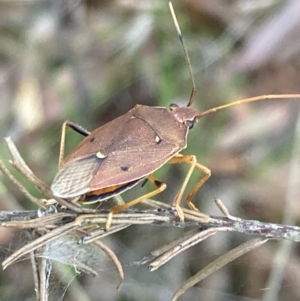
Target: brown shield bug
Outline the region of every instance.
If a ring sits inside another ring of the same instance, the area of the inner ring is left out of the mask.
[[[157,185],[156,189],[125,204],[111,208],[111,213],[106,227],[110,224],[112,214],[130,207],[146,199],[151,198],[166,189],[166,184],[156,179],[152,173],[165,164],[187,163],[190,167],[181,187],[173,203],[181,220],[185,219],[179,203],[192,174],[195,168],[204,174],[187,197],[187,203],[191,209],[197,210],[192,201],[193,197],[203,184],[207,181],[211,174],[209,169],[197,162],[196,156],[179,154],[186,147],[188,130],[192,128],[199,118],[225,108],[240,104],[267,99],[300,98],[300,94],[274,95],[264,95],[241,100],[207,110],[201,113],[192,107],[195,93],[195,84],[191,65],[173,9],[170,2],[170,9],[185,55],[192,81],[193,86],[189,102],[186,107],[180,107],[174,104],[170,105],[169,110],[165,107],[154,107],[142,105],[137,105],[128,112],[91,132],[70,121],[63,123],[60,156],[60,168],[52,184],[51,188],[55,196],[68,199],[82,196],[86,202],[101,202],[130,189],[141,181],[146,179]],[[63,161],[66,125],[85,136],[83,140],[67,158]]]

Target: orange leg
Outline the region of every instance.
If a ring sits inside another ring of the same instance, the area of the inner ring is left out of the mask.
[[[153,175],[151,175],[147,176],[147,178],[150,182],[154,183],[157,187],[156,189],[131,201],[127,203],[118,206],[114,206],[114,207],[110,209],[110,213],[108,215],[106,224],[105,228],[108,229],[110,228],[113,216],[113,214],[131,207],[141,202],[146,199],[150,198],[160,193],[166,189],[166,184],[157,180]]]
[[[198,210],[192,202],[192,200],[197,191],[199,190],[204,183],[208,180],[211,175],[211,171],[206,167],[198,163],[196,157],[193,155],[184,155],[178,154],[172,158],[167,164],[171,164],[186,163],[190,165],[190,168],[186,177],[178,193],[175,198],[173,203],[176,208],[179,207],[180,202],[182,198],[184,192],[193,172],[195,168],[199,170],[204,173],[204,175],[195,186],[187,198],[187,202],[189,206],[192,210],[194,210],[198,211]]]

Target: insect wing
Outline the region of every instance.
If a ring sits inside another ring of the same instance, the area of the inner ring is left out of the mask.
[[[90,186],[92,190],[130,182],[146,176],[150,174],[165,163],[175,154],[179,151],[178,147],[166,141],[161,140],[153,128],[144,120],[134,117],[133,117],[128,120],[124,126],[113,138],[110,145],[100,151],[105,156],[106,156],[91,182]]]
[[[54,194],[59,197],[68,198],[81,195],[85,193],[131,182],[145,177],[153,172],[168,161],[172,157],[183,148],[184,143],[179,145],[175,143],[176,139],[162,139],[161,134],[154,121],[150,124],[147,120],[147,114],[150,118],[153,114],[157,116],[158,120],[167,120],[170,116],[165,109],[137,105],[134,109],[105,125],[95,130],[81,142],[78,146],[66,159],[64,165],[55,178],[51,188]],[[186,129],[182,128],[181,139],[184,142],[186,135]],[[140,110],[145,108],[145,112]]]
[[[107,149],[110,145],[114,144],[116,140],[116,136],[125,129],[127,123],[133,116],[133,110],[130,110],[125,114],[98,128],[91,132],[90,135],[83,139],[71,154],[66,158],[64,162],[67,163],[77,159],[83,157],[90,155],[94,155],[99,151],[103,153],[105,149]]]
[[[55,196],[64,198],[68,198],[77,196],[82,195],[90,191],[89,185],[94,176],[95,175],[102,160],[98,158],[94,155],[88,155],[90,156],[83,157],[77,160],[72,161],[67,163],[60,169],[55,178],[51,186],[51,190]]]
[[[115,133],[117,133],[123,128],[126,123],[126,121],[132,117],[132,110],[97,129],[84,139],[81,142],[71,154],[65,159],[63,167],[58,172],[51,186],[51,190],[56,197],[69,198],[79,196],[91,191],[89,185],[103,160],[95,155],[100,149],[104,149],[108,145],[110,145]]]

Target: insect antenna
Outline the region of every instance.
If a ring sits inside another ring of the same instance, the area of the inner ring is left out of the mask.
[[[187,49],[184,43],[182,34],[174,11],[173,6],[171,2],[169,2],[169,5],[171,13],[177,33],[179,37],[181,43],[183,47],[184,52],[186,61],[188,65],[190,75],[192,83],[192,89],[189,101],[187,105],[187,107],[191,106],[194,100],[194,99],[196,92],[196,87],[193,72],[192,66],[190,60]]]
[[[233,106],[242,104],[252,102],[263,100],[267,100],[284,99],[298,99],[300,98],[300,94],[272,94],[268,95],[263,95],[247,98],[235,101],[228,104],[223,105],[213,108],[207,110],[201,113],[197,116],[197,118],[201,118],[202,117],[223,109],[228,108]]]

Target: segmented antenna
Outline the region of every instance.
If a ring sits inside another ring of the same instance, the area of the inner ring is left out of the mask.
[[[298,99],[300,98],[300,94],[269,94],[267,95],[262,95],[243,99],[239,100],[223,105],[213,108],[207,110],[201,113],[197,116],[197,118],[201,118],[202,117],[210,114],[223,109],[242,104],[263,100],[267,100],[284,99]]]
[[[187,107],[191,106],[194,100],[196,89],[194,77],[192,67],[188,53],[188,52],[184,43],[180,28],[171,2],[169,2],[169,5],[171,13],[174,23],[176,29],[181,43],[183,47],[184,52],[186,61],[188,65],[190,75],[192,83],[192,89],[189,102],[188,101]]]

